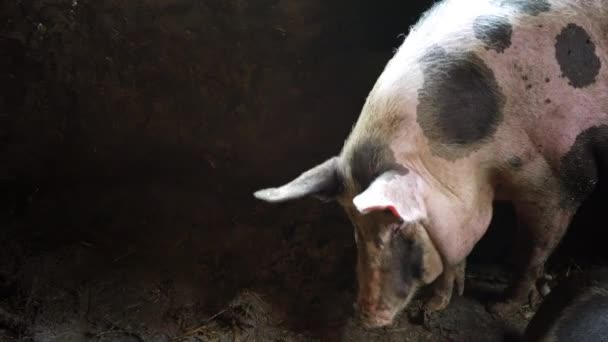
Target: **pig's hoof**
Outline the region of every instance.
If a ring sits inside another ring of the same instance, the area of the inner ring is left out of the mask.
[[[428,300],[425,304],[423,309],[426,314],[444,310],[449,304],[450,300],[449,296],[438,295],[434,295],[433,297]]]
[[[486,310],[490,313],[497,316],[501,317],[505,317],[511,315],[515,313],[519,310],[521,306],[519,303],[512,301],[502,301],[500,302],[494,302],[490,303],[486,306]]]
[[[423,325],[427,330],[432,330],[436,328],[440,320],[438,319],[441,315],[440,312],[446,308],[449,304],[450,300],[450,296],[439,295],[435,295],[427,301],[424,305],[422,309]]]

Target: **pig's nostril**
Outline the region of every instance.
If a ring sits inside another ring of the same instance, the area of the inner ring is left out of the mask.
[[[356,304],[356,308],[360,311],[363,311],[370,312],[374,311],[375,307],[374,303],[370,302],[372,301],[361,299],[363,300],[359,300]]]
[[[355,302],[354,307],[356,313],[360,318],[364,320],[373,316],[373,314],[374,310],[372,310],[371,305],[365,305],[360,303],[356,303]]]
[[[379,313],[384,314],[390,312],[391,310],[389,306],[383,303],[381,303],[376,307],[376,311]]]
[[[365,325],[369,325],[370,322],[373,322],[375,317],[371,313],[364,311],[359,311],[358,313],[358,317],[361,322]]]
[[[360,297],[353,305],[357,317],[365,327],[372,328],[386,326],[391,324],[394,316],[394,312],[386,302],[382,301],[377,302]]]

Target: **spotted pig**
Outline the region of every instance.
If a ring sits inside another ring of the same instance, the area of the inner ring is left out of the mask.
[[[428,311],[440,310],[448,305],[454,288],[462,294],[466,258],[488,228],[495,200],[509,200],[514,204],[519,222],[517,250],[519,270],[502,300],[489,306],[493,311],[505,313],[517,309],[533,290],[535,282],[543,273],[543,265],[564,234],[575,212],[596,185],[608,161],[608,0],[446,0],[434,5],[411,30],[394,56],[388,63],[369,94],[358,119],[340,154],[311,169],[284,186],[257,191],[255,197],[270,202],[280,202],[310,196],[339,201],[354,224],[358,253],[358,308],[365,325],[372,327],[388,325],[422,285],[433,284],[434,295],[426,305]]]

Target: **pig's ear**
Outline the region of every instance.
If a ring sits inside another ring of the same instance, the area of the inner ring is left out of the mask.
[[[361,214],[365,214],[379,210],[391,210],[394,215],[409,223],[425,220],[427,215],[425,205],[423,199],[423,183],[419,176],[412,172],[407,172],[387,171],[374,180],[368,188],[353,199],[354,205]]]
[[[291,182],[279,187],[260,190],[254,193],[255,197],[264,201],[276,203],[283,202],[308,196],[313,196],[323,200],[330,200],[334,198],[338,195],[342,188],[342,183],[338,171],[338,157],[334,157],[321,164],[305,172]]]

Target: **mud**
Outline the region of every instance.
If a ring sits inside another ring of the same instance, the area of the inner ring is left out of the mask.
[[[381,341],[494,341],[522,329],[532,313],[528,308],[507,320],[492,318],[482,305],[507,283],[503,269],[508,235],[514,223],[509,207],[498,207],[494,227],[471,258],[466,294],[440,315],[419,317],[417,300],[392,328],[364,331],[353,318],[355,248],[350,223],[337,205],[304,200],[274,207],[254,200],[251,194],[256,189],[286,181],[339,150],[369,90],[404,33],[429,3],[347,1],[215,0],[201,2],[190,0],[25,0],[0,3],[0,239],[0,341],[308,341],[312,340]],[[555,264],[561,275],[586,268],[584,264],[567,256]],[[588,230],[576,236],[596,236],[600,230]],[[566,251],[582,250],[576,242]],[[595,226],[596,219],[582,225]]]

